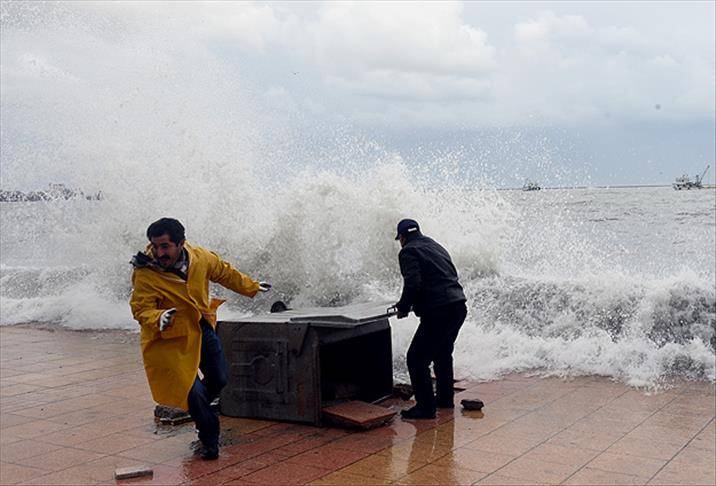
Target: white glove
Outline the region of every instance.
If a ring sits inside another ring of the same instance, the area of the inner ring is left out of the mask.
[[[176,312],[176,308],[170,308],[162,313],[159,320],[159,328],[161,332],[173,324],[173,317]]]
[[[259,282],[259,291],[264,292],[265,292],[269,291],[272,287],[272,285],[266,282]]]

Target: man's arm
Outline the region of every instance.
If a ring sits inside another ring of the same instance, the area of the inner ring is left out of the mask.
[[[132,276],[132,284],[133,288],[130,300],[130,306],[134,317],[142,327],[148,328],[152,330],[159,330],[159,321],[160,317],[165,310],[157,308],[157,296],[152,289],[142,279],[137,277],[136,270]]]
[[[208,252],[210,260],[208,276],[209,280],[217,283],[237,293],[253,298],[260,289],[259,282],[238,271],[227,262],[222,259],[216,254],[212,252]]]
[[[410,312],[420,288],[421,282],[420,266],[417,256],[410,251],[404,249],[399,254],[399,261],[401,273],[404,279],[403,289],[400,300],[396,305],[400,314],[406,314]]]

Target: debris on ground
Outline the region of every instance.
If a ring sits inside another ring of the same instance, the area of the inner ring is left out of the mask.
[[[147,466],[142,465],[140,466],[135,466],[119,468],[115,469],[114,478],[118,480],[134,478],[142,477],[153,476],[153,469]]]
[[[461,404],[465,410],[470,410],[470,411],[474,410],[479,411],[484,407],[484,403],[478,399],[461,399]]]
[[[342,427],[366,430],[381,426],[391,421],[396,414],[394,410],[365,402],[359,401],[349,401],[344,403],[327,407],[322,409],[324,419],[328,422]]]

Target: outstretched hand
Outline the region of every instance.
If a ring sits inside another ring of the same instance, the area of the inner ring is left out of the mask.
[[[162,313],[159,320],[159,327],[160,331],[164,331],[166,328],[170,327],[173,323],[173,317],[176,312],[176,308],[170,308]]]
[[[397,319],[402,319],[408,316],[408,312],[403,312],[399,310],[399,303],[395,303],[397,304],[393,305],[386,310],[389,315],[395,313]]]

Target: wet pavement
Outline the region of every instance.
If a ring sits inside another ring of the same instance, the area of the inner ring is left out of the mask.
[[[387,426],[365,432],[256,420],[222,417],[222,448],[219,460],[206,462],[194,454],[195,432],[192,423],[175,426],[156,424],[153,419],[154,405],[144,376],[137,335],[120,331],[90,332],[55,331],[29,326],[0,327],[0,484],[381,484],[716,484],[715,385],[701,382],[678,382],[665,391],[649,394],[596,376],[566,380],[513,375],[492,383],[459,383],[466,390],[456,395],[456,410],[441,410],[435,420],[403,421],[398,417]],[[154,477],[113,481],[114,468],[148,464],[154,471]],[[459,400],[476,397],[486,402],[483,412],[460,410]],[[395,401],[394,407],[407,407],[412,403]]]

